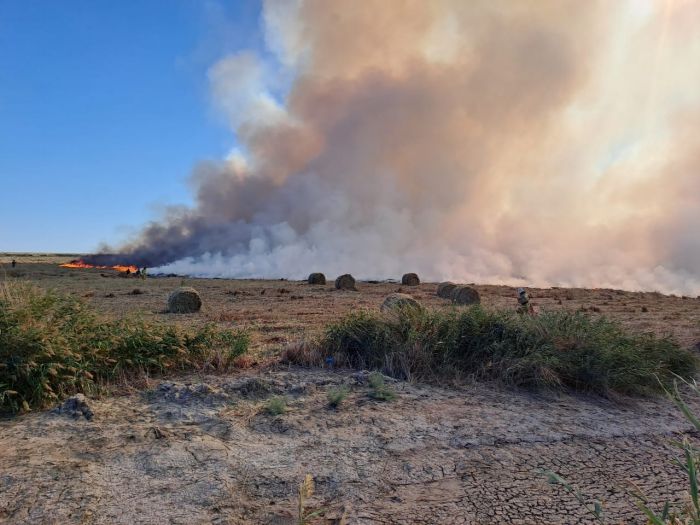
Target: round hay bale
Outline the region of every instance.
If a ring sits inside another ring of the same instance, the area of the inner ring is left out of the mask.
[[[316,273],[311,273],[308,278],[308,284],[313,285],[325,285],[326,283],[326,278],[324,274],[322,273],[314,272]]]
[[[477,290],[471,287],[467,286],[458,286],[453,289],[451,296],[452,302],[456,304],[463,305],[476,304],[480,303],[480,296]]]
[[[407,273],[402,276],[402,285],[411,286],[417,286],[420,284],[420,280],[417,274],[415,273]]]
[[[387,312],[402,309],[420,309],[421,307],[420,303],[411,296],[407,294],[399,293],[392,293],[386,297],[381,307],[381,312]]]
[[[451,282],[443,282],[438,285],[436,294],[440,297],[448,299],[451,298],[452,291],[458,286]]]
[[[335,288],[341,290],[341,289],[352,290],[356,290],[355,285],[355,279],[349,274],[345,274],[338,277],[335,282]]]
[[[202,305],[201,299],[198,293],[194,288],[188,287],[182,287],[175,290],[169,295],[167,305],[168,312],[175,313],[193,313],[199,311]]]

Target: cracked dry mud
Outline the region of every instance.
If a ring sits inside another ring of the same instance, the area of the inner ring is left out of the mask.
[[[614,402],[582,396],[544,396],[479,384],[457,389],[391,382],[399,396],[394,402],[382,403],[369,399],[366,374],[354,372],[274,368],[223,376],[197,376],[153,383],[151,390],[120,397],[88,400],[95,415],[91,421],[46,411],[0,422],[0,522],[24,524],[249,523],[296,524],[297,488],[307,472],[314,476],[317,491],[306,508],[326,510],[314,523],[337,523],[343,514],[347,523],[472,523],[571,524],[592,522],[582,507],[560,489],[549,485],[538,469],[554,469],[591,497],[603,499],[609,523],[644,523],[627,490],[643,491],[659,509],[666,500],[682,505],[684,494],[684,472],[671,462],[679,453],[669,442],[691,428],[667,400],[623,399]],[[326,390],[342,384],[350,386],[350,393],[337,411],[327,408]],[[289,411],[278,417],[260,411],[267,398],[286,395]]]

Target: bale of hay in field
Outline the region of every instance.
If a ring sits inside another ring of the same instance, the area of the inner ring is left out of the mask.
[[[351,274],[345,274],[338,277],[335,282],[335,288],[339,290],[343,289],[350,290],[356,290],[355,285],[355,280]]]
[[[324,274],[322,273],[314,272],[316,273],[311,273],[308,278],[308,284],[313,285],[325,285],[326,283],[326,278]]]
[[[381,312],[387,312],[402,309],[420,309],[421,307],[420,303],[411,296],[407,294],[399,293],[392,293],[386,297],[381,307]]]
[[[451,282],[443,282],[438,285],[436,294],[440,297],[447,299],[451,298],[451,294],[457,285]]]
[[[169,295],[167,303],[167,311],[173,313],[193,313],[199,311],[202,305],[201,299],[198,293],[194,288],[188,287],[182,287],[175,290]]]
[[[402,285],[411,286],[417,286],[420,284],[420,280],[417,274],[415,273],[407,273],[402,276],[402,280],[401,281]]]
[[[451,294],[451,298],[453,303],[461,305],[477,304],[480,303],[480,296],[477,290],[471,287],[467,286],[458,286],[453,289]]]

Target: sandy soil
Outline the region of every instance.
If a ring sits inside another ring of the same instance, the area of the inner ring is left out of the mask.
[[[667,499],[680,503],[684,493],[683,472],[671,462],[679,453],[668,442],[689,433],[689,426],[666,400],[621,399],[614,401],[574,396],[548,397],[481,384],[446,388],[393,382],[398,398],[385,404],[369,398],[365,372],[291,369],[280,367],[251,369],[227,376],[192,376],[150,381],[147,389],[122,396],[89,400],[94,419],[47,411],[0,421],[0,523],[297,523],[297,487],[308,472],[316,481],[316,495],[307,503],[308,510],[326,509],[314,523],[351,523],[591,523],[575,499],[547,483],[538,470],[552,468],[593,497],[604,499],[609,523],[644,523],[627,490],[642,490],[659,509]],[[199,314],[180,316],[162,313],[168,292],[182,283],[182,278],[123,278],[108,270],[63,270],[51,262],[22,263],[16,268],[0,267],[0,279],[25,279],[82,296],[108,315],[138,314],[164,322],[198,323],[213,322],[224,327],[247,327],[252,333],[255,352],[264,357],[278,353],[287,343],[312,336],[328,322],[355,308],[378,308],[386,295],[402,287],[395,283],[359,283],[357,292],[337,292],[332,287],[285,281],[183,280],[200,291],[205,305]],[[669,334],[690,348],[700,341],[700,299],[606,290],[532,289],[531,296],[539,308],[587,309],[592,315],[607,314],[634,330]],[[510,287],[478,285],[485,307],[515,308],[515,291]],[[403,289],[430,307],[450,307],[434,294],[434,283]],[[327,390],[341,384],[350,386],[350,394],[338,411],[327,408]],[[275,417],[263,412],[270,396],[285,396],[289,412]]]
[[[168,523],[244,523],[295,524],[297,517],[297,488],[307,472],[315,478],[316,494],[307,504],[308,512],[325,508],[325,515],[313,523],[372,523],[486,523],[571,524],[592,522],[580,505],[561,490],[547,484],[539,469],[554,469],[580,487],[586,495],[604,500],[609,523],[644,523],[626,490],[643,491],[658,509],[667,500],[681,504],[684,475],[671,461],[679,454],[668,442],[689,428],[668,402],[645,400],[608,401],[582,397],[547,398],[480,385],[455,390],[395,382],[398,399],[387,404],[369,399],[365,373],[278,369],[242,372],[228,377],[191,377],[157,383],[143,393],[90,402],[94,415],[92,421],[49,412],[28,415],[0,423],[0,519],[7,523],[93,523],[97,524]],[[337,411],[327,407],[326,390],[339,384],[348,385],[351,393]],[[272,417],[262,410],[272,395],[287,396],[289,412]]]

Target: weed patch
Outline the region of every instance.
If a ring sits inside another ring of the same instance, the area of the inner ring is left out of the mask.
[[[14,412],[44,407],[76,392],[94,394],[101,384],[139,374],[154,374],[191,368],[225,368],[248,350],[248,334],[240,331],[221,331],[209,325],[191,331],[174,325],[150,323],[138,318],[106,320],[98,316],[89,305],[72,296],[39,290],[26,284],[5,284],[0,290],[0,412]]]
[[[330,357],[339,365],[360,369],[380,370],[392,377],[440,382],[448,379],[469,376],[480,379],[501,381],[505,384],[533,388],[569,389],[599,393],[647,394],[659,392],[663,386],[669,386],[676,375],[689,379],[697,371],[697,361],[690,351],[682,348],[669,338],[658,338],[651,334],[630,334],[618,324],[599,315],[591,316],[581,312],[544,312],[537,316],[519,316],[509,312],[494,312],[475,306],[467,309],[443,311],[403,310],[391,316],[362,311],[353,313],[328,327],[315,352],[321,360]]]
[[[328,389],[327,396],[328,404],[330,407],[335,409],[338,408],[345,399],[349,393],[349,388],[346,386],[339,386],[339,387]]]
[[[277,416],[286,413],[287,409],[287,403],[285,397],[276,396],[269,399],[265,405],[265,409],[266,413],[272,416]]]
[[[380,401],[391,401],[395,399],[396,395],[393,389],[388,385],[386,383],[382,374],[375,371],[370,374],[368,381],[371,390],[369,394],[371,398]]]

